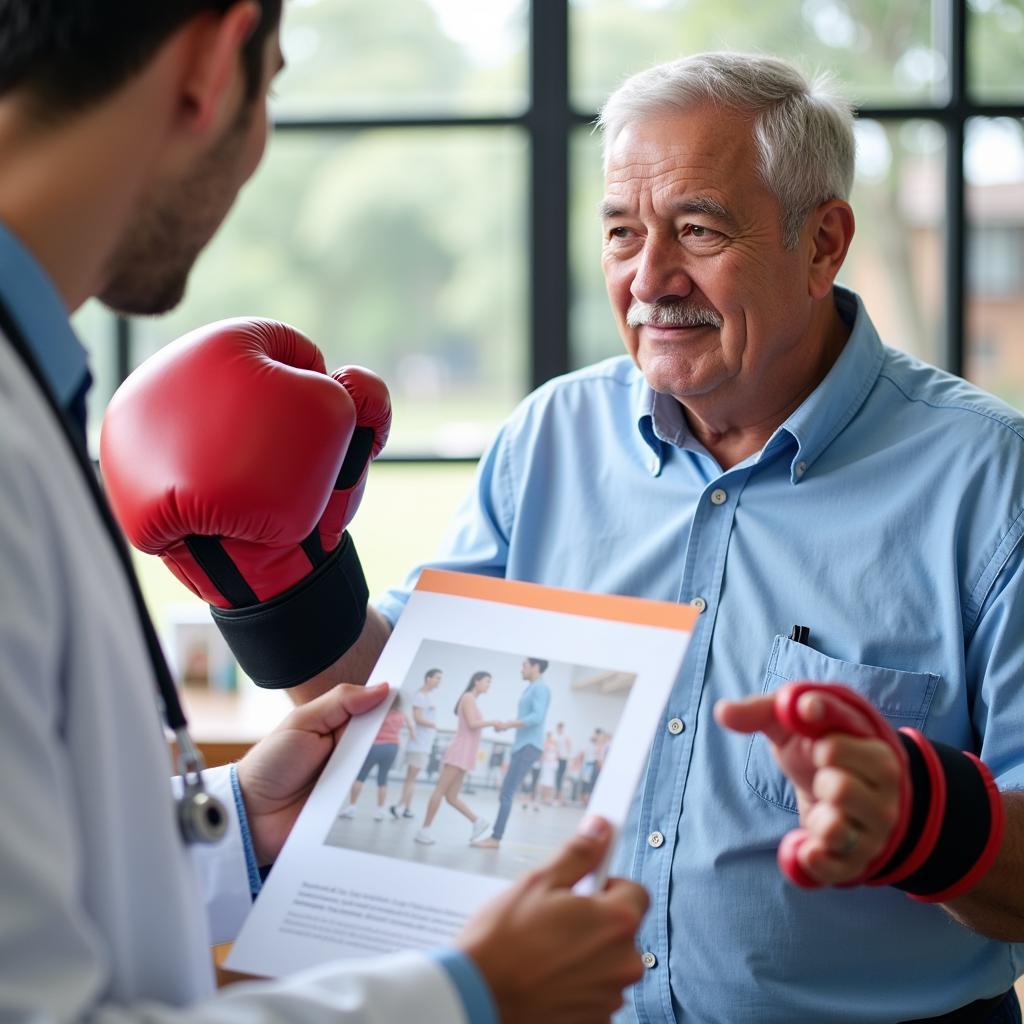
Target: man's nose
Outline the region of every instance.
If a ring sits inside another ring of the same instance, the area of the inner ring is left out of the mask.
[[[674,242],[649,237],[644,244],[630,288],[632,296],[639,301],[650,304],[669,299],[686,297],[692,291],[693,283],[683,263],[682,256]]]

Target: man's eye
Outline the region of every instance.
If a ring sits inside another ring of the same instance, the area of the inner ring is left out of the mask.
[[[707,238],[712,236],[715,232],[711,229],[701,225],[692,224],[687,226],[687,233],[696,238]]]
[[[618,227],[614,227],[609,230],[609,238],[623,239],[629,236],[629,229],[625,227],[619,226]]]

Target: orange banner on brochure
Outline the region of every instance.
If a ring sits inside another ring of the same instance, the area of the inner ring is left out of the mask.
[[[691,632],[698,613],[694,607],[626,596],[598,594],[555,588],[531,583],[435,569],[424,569],[420,576],[415,590],[470,598],[613,621],[652,626]]]

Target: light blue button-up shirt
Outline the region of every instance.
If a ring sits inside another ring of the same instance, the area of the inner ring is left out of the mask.
[[[800,678],[844,682],[871,699],[895,726],[913,725],[938,740],[980,753],[1004,788],[1024,788],[1024,605],[1020,543],[1024,528],[1024,418],[977,388],[882,345],[858,298],[837,288],[836,304],[854,330],[828,376],[758,452],[725,472],[691,434],[676,402],[651,391],[628,358],[612,359],[544,385],[513,414],[480,464],[475,485],[452,524],[434,565],[573,588],[687,602],[703,607],[665,719],[682,719],[684,730],[659,729],[616,861],[652,892],[653,903],[640,932],[640,946],[654,958],[623,1013],[624,1020],[785,1024],[870,1024],[932,1016],[1007,989],[1024,968],[1024,947],[985,939],[954,923],[944,912],[889,888],[804,891],[787,884],[774,863],[777,844],[798,819],[793,790],[775,765],[765,739],[723,731],[710,717],[715,699],[747,697]],[[401,612],[414,572],[404,587],[386,593],[377,605],[392,622]],[[794,624],[809,627],[808,645],[787,639]],[[656,847],[645,840],[657,830],[666,840]]]
[[[550,703],[550,689],[541,677],[526,687],[520,698],[517,709],[517,719],[523,723],[516,731],[515,738],[512,748],[512,754],[528,745],[542,750],[544,745],[544,723]]]

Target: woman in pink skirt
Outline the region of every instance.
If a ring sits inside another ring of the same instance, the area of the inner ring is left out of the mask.
[[[471,822],[470,841],[483,834],[490,826],[490,822],[476,815],[468,805],[458,797],[466,774],[475,766],[482,729],[489,726],[501,729],[506,725],[502,722],[482,719],[476,699],[488,691],[492,677],[488,672],[480,671],[474,673],[455,707],[458,723],[456,733],[443,758],[440,776],[428,803],[423,827],[415,834],[415,841],[422,844],[432,844],[437,841],[429,830],[443,798]]]

